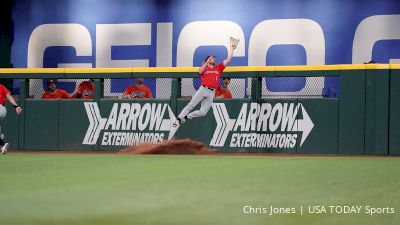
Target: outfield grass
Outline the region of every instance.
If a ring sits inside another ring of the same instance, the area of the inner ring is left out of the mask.
[[[400,224],[400,158],[313,157],[205,156],[166,156],[144,155],[94,154],[30,154],[9,154],[0,157],[0,224],[38,224],[42,225],[53,224],[59,225],[66,224],[98,225],[121,224],[180,224],[184,225],[211,224],[225,225],[244,224],[322,224],[326,225],[335,224]],[[385,207],[395,207],[395,214],[366,215],[363,210],[361,214],[309,214],[304,209],[304,215],[300,215],[300,206],[308,209],[309,204],[322,206],[337,205]],[[270,206],[295,208],[296,214],[267,215]],[[267,214],[245,214],[242,209],[246,205],[269,208]]]

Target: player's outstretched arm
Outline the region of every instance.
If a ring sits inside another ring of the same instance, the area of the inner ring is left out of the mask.
[[[235,47],[233,47],[231,46],[229,51],[228,54],[227,58],[223,61],[223,65],[226,66],[229,64],[233,56],[233,54]]]
[[[13,97],[10,93],[7,93],[6,96],[7,98],[10,102],[15,108],[16,109],[16,113],[19,114],[22,112],[22,108],[18,106],[18,105]]]

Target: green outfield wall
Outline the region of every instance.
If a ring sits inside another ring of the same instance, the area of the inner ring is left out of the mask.
[[[233,78],[248,78],[251,85],[251,92],[249,98],[225,100],[215,99],[213,106],[205,117],[194,119],[182,125],[174,137],[180,139],[189,138],[200,141],[222,152],[289,153],[400,155],[400,76],[400,65],[371,64],[366,65],[297,66],[267,67],[228,67],[223,75]],[[119,68],[115,69],[0,69],[0,77],[7,79],[21,79],[18,101],[25,111],[20,117],[13,113],[14,109],[7,103],[8,113],[7,118],[1,121],[1,130],[11,149],[26,150],[106,151],[117,151],[131,145],[143,143],[159,143],[169,139],[171,124],[180,111],[186,106],[189,100],[181,97],[181,79],[198,77],[196,68]],[[331,77],[339,77],[340,85],[340,95],[335,97],[295,97],[269,96],[264,94],[262,80],[266,77]],[[108,99],[103,97],[104,79],[141,77],[172,78],[171,91],[171,99],[134,100]],[[94,100],[50,100],[28,99],[29,81],[33,78],[55,78],[59,79],[94,78],[96,91]]]

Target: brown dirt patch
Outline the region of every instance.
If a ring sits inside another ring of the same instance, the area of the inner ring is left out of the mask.
[[[217,153],[217,150],[206,147],[203,143],[191,140],[192,139],[184,139],[182,140],[172,140],[166,141],[160,144],[143,144],[136,146],[129,147],[121,150],[120,153],[127,154],[161,154],[184,155],[201,155]]]

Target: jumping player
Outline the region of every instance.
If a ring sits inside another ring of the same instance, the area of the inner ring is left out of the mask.
[[[19,114],[22,112],[22,108],[19,106],[17,104],[15,100],[8,89],[4,86],[1,83],[0,85],[0,119],[4,119],[6,117],[7,111],[6,107],[5,106],[5,98],[7,98],[12,105],[13,105],[16,110],[16,113]],[[5,143],[3,139],[0,136],[0,140],[1,154],[5,154],[7,152],[9,145],[9,143]]]
[[[207,56],[205,59],[205,63],[199,68],[199,72],[201,79],[201,85],[189,103],[181,112],[178,116],[177,120],[172,124],[172,129],[176,129],[183,123],[187,120],[193,118],[205,116],[209,110],[212,104],[215,95],[215,91],[218,87],[218,82],[225,68],[230,62],[232,58],[234,50],[237,46],[231,46],[226,59],[221,63],[215,66],[216,60],[216,56]],[[194,107],[200,103],[201,101],[201,109],[191,112]]]

